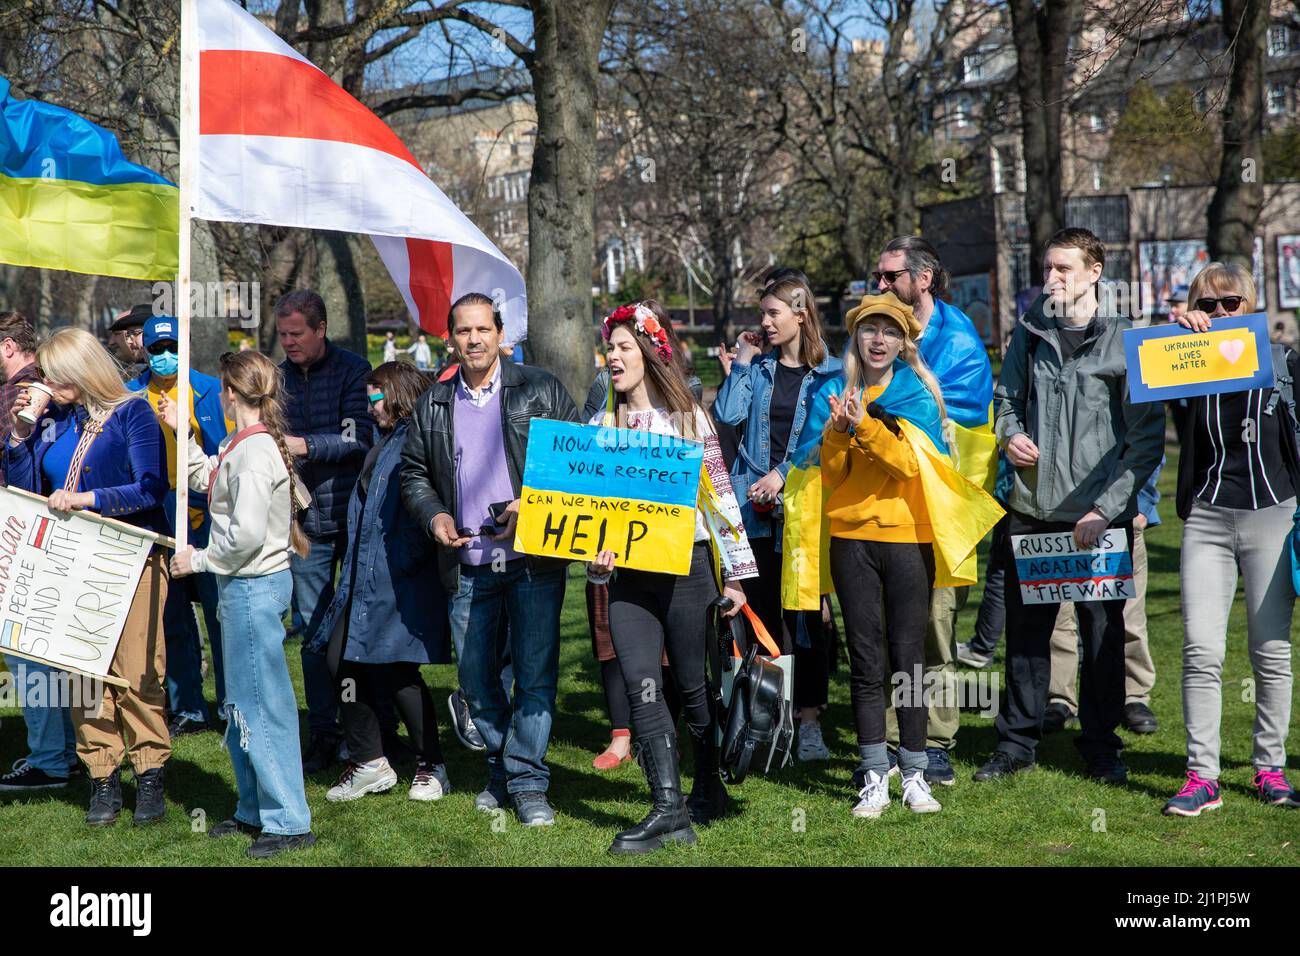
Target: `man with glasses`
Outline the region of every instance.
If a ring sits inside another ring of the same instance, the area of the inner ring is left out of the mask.
[[[502,323],[491,297],[473,292],[458,299],[450,308],[449,327],[460,364],[456,375],[429,388],[417,404],[403,454],[402,491],[407,510],[426,533],[437,541],[441,578],[451,597],[450,617],[461,685],[487,752],[488,786],[476,797],[476,808],[490,813],[511,804],[525,826],[552,825],[555,815],[546,798],[550,774],[545,762],[557,693],[560,616],[565,590],[566,563],[522,554],[512,549],[531,419],[541,418],[578,422],[577,408],[559,380],[543,370],[501,360]],[[503,662],[499,641],[504,611],[515,687],[513,699],[502,685]]]
[[[167,665],[166,681],[170,713],[168,730],[171,738],[209,730],[207,705],[203,695],[202,640],[191,604],[201,602],[210,643],[218,714],[224,703],[224,676],[216,581],[209,572],[174,580],[168,591],[163,620]],[[219,445],[233,426],[221,409],[219,379],[191,369],[189,374],[190,392],[187,402],[178,403],[178,320],[171,316],[149,315],[140,329],[140,344],[147,362],[144,372],[126,383],[130,390],[142,393],[157,413],[162,396],[189,409],[191,430],[207,455],[217,455]],[[190,543],[199,548],[206,547],[209,528],[206,495],[190,490],[188,508]],[[171,492],[165,502],[169,522],[175,523],[177,469],[175,432],[163,426],[162,433],[167,456]],[[149,306],[137,306],[132,315]]]
[[[152,306],[146,303],[137,305],[118,314],[108,329],[109,335],[109,351],[126,369],[128,377],[134,377],[140,373],[148,361],[143,344],[143,325],[153,314]]]
[[[987,350],[971,319],[956,307],[936,297],[947,290],[949,277],[933,246],[918,236],[905,236],[893,239],[882,249],[873,277],[879,292],[892,292],[911,308],[922,329],[918,343],[919,353],[939,382],[947,414],[957,427],[959,470],[976,484],[988,488],[997,462],[991,429],[992,375]],[[925,646],[926,685],[941,688],[928,707],[926,782],[952,786],[956,777],[949,757],[961,719],[957,696],[957,614],[967,601],[969,587],[933,589]],[[885,714],[892,774],[895,770],[899,733],[895,710],[890,703]]]

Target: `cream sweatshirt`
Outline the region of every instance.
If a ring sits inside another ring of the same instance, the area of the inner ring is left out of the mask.
[[[208,547],[194,552],[192,569],[197,573],[208,571],[229,576],[247,577],[268,575],[290,567],[291,486],[288,473],[275,440],[268,434],[260,433],[244,439],[218,464],[219,456],[206,456],[191,434],[189,438],[189,485],[194,490],[207,493],[211,473],[218,472],[208,503],[211,523]],[[233,433],[220,443],[219,452],[224,451],[233,437]]]

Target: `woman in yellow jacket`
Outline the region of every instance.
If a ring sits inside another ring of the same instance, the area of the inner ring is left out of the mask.
[[[900,731],[899,762],[905,806],[920,814],[941,810],[925,780],[927,711],[922,693],[925,634],[935,569],[934,537],[922,479],[919,442],[931,442],[938,456],[948,453],[944,436],[945,411],[938,384],[919,356],[916,341],[921,329],[910,307],[889,293],[867,298],[847,315],[851,338],[842,381],[828,383],[817,398],[826,405],[827,423],[821,447],[821,478],[829,498],[825,511],[830,524],[830,569],[844,617],[851,667],[851,697],[862,760],[854,778],[861,798],[852,811],[856,817],[877,818],[889,805],[885,712],[887,690],[893,693]]]

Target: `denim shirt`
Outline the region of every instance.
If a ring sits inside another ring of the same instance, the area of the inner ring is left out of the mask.
[[[720,386],[713,408],[714,418],[728,425],[745,424],[742,443],[731,471],[733,489],[741,506],[742,519],[749,537],[758,538],[781,534],[769,515],[755,511],[747,495],[749,487],[769,471],[767,464],[770,452],[770,404],[774,387],[775,369],[779,357],[778,350],[774,349],[751,364],[733,363],[730,374]],[[800,434],[807,419],[811,397],[823,383],[842,373],[842,362],[823,345],[826,358],[803,378],[788,441],[786,458],[775,467],[784,480],[793,465],[792,452],[800,445]]]

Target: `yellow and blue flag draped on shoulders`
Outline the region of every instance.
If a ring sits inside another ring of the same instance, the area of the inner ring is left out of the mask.
[[[957,458],[953,464],[959,472],[991,493],[996,479],[997,465],[997,445],[992,426],[993,410],[993,386],[991,366],[986,347],[971,319],[957,307],[936,298],[931,316],[918,345],[921,356],[940,384],[947,415],[953,426]]]
[[[1003,510],[985,489],[954,468],[945,444],[938,407],[928,389],[901,359],[895,365],[893,379],[876,403],[899,420],[901,431],[914,449],[933,538],[936,588],[973,584],[977,578],[976,547],[1003,514]],[[816,395],[803,433],[809,437],[796,452],[796,465],[786,478],[782,606],[792,610],[813,610],[820,607],[820,596],[831,590],[829,567],[829,522],[825,513],[830,490],[822,484],[820,468],[820,441],[829,417],[829,396],[842,394],[845,384],[842,377],[827,382]]]
[[[0,76],[0,263],[144,280],[176,278],[179,250],[179,195],[177,187],[155,173],[126,160],[114,135],[67,109],[39,101],[13,99],[8,80]]]

